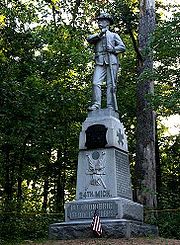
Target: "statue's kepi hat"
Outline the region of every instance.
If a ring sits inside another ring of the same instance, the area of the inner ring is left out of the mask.
[[[110,14],[106,13],[101,13],[97,18],[96,16],[96,20],[106,19],[110,21],[110,24],[113,24],[114,21],[112,16]]]

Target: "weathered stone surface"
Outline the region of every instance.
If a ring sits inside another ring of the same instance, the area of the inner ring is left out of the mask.
[[[123,198],[105,198],[107,199],[103,199],[97,200],[98,199],[87,200],[81,201],[81,200],[70,202],[65,204],[65,221],[73,221],[84,222],[84,220],[91,221],[94,214],[95,210],[98,210],[98,213],[101,219],[127,219],[137,221],[143,221],[143,206],[130,200]]]
[[[141,223],[125,220],[110,220],[108,221],[102,221],[102,225],[103,231],[102,237],[107,238],[122,238],[124,237],[128,238],[132,237],[149,236],[158,236],[158,230],[156,226],[143,224]],[[49,239],[57,239],[61,240],[66,239],[90,238],[91,238],[95,237],[91,229],[91,222],[77,223],[73,223],[63,222],[65,223],[60,223],[52,224],[49,229]]]
[[[88,146],[87,141],[89,144],[89,139],[87,139],[87,131],[90,127],[94,126],[98,126],[105,127],[107,130],[106,135],[106,139],[102,141],[105,141],[104,148],[113,147],[115,147],[122,150],[127,152],[128,150],[127,139],[124,128],[123,124],[120,122],[118,114],[111,109],[101,109],[99,110],[93,111],[88,114],[88,116],[82,125],[82,130],[80,134],[79,143],[79,149],[82,150],[88,149]],[[91,144],[90,146],[91,150],[92,148],[97,149],[98,147],[98,143],[97,146],[95,144]],[[104,133],[103,135],[99,135],[100,138],[104,138]],[[94,133],[96,133],[97,135],[96,129]],[[99,134],[101,133],[99,130]],[[91,132],[92,134],[93,136],[93,132]]]
[[[76,200],[65,204],[65,222],[50,225],[49,234],[49,239],[65,239],[88,238],[95,237],[90,227],[95,210],[97,210],[103,226],[103,237],[119,238],[123,237],[152,236],[158,234],[157,227],[143,224],[143,205],[132,201],[132,193],[130,171],[128,153],[127,140],[123,125],[120,121],[118,113],[110,109],[91,111],[82,126],[82,130],[80,134],[77,179],[76,196]]]
[[[108,148],[92,150],[84,150],[79,152],[78,163],[77,181],[76,194],[76,200],[100,199],[105,198],[112,198],[119,197],[126,198],[132,200],[132,194],[130,173],[129,162],[129,158],[128,153],[122,151],[112,147],[113,148]]]
[[[100,109],[95,111],[92,111],[88,112],[88,118],[94,121],[97,117],[102,117],[100,118],[107,117],[114,117],[118,119],[119,119],[119,114],[112,109],[108,108],[104,109]]]

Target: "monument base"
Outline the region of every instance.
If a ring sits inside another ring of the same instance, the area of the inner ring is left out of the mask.
[[[95,211],[96,209],[101,219],[101,221],[105,220],[109,220],[122,219],[135,221],[142,222],[143,220],[143,205],[140,204],[124,198],[118,197],[116,198],[107,198],[99,199],[79,200],[73,201],[65,204],[65,221],[68,222],[78,222],[91,221]],[[102,194],[107,194],[106,191],[103,191]]]
[[[151,236],[154,237],[158,236],[158,229],[157,227],[153,225],[149,225],[138,222],[123,219],[117,220],[118,219],[114,220],[105,220],[101,222],[102,224],[103,233],[102,234],[102,238],[111,238],[115,239],[120,238],[141,237]],[[49,230],[49,239],[54,240],[80,239],[87,238],[91,238],[95,237],[95,235],[92,230],[91,227],[91,222],[89,221],[86,221],[82,222],[67,222],[57,223],[50,225]]]
[[[82,130],[80,134],[79,145],[78,168],[77,177],[76,200],[65,204],[65,222],[52,224],[49,228],[49,238],[58,240],[92,238],[95,236],[91,228],[91,223],[96,210],[101,220],[103,232],[102,238],[126,238],[144,236],[158,236],[158,230],[156,226],[143,224],[143,206],[133,201],[132,196],[132,192],[130,170],[129,164],[127,139],[123,125],[119,119],[119,115],[111,109],[102,109],[88,113],[88,116],[82,125]]]

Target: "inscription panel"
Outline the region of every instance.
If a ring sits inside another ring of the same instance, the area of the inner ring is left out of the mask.
[[[116,150],[115,152],[116,164],[116,169],[117,187],[117,195],[121,197],[126,197],[124,198],[132,199],[132,194],[131,185],[130,174],[129,165],[128,154],[124,153],[121,152]]]
[[[91,191],[79,192],[79,199],[96,198],[94,199],[103,198],[108,198],[112,197],[112,195],[110,190],[100,190],[98,191]]]
[[[82,203],[70,204],[67,208],[67,216],[70,220],[85,219],[92,219],[92,218],[94,214],[95,210],[97,210],[100,217],[103,218],[116,218],[116,217],[118,213],[118,204],[115,202],[111,201],[102,201],[104,202],[100,202]]]

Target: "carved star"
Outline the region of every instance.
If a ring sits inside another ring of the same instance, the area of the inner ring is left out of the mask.
[[[120,131],[122,130],[120,128],[118,132],[117,133],[119,146],[121,143],[123,147],[124,144],[124,140],[123,142],[124,138],[124,134]]]

